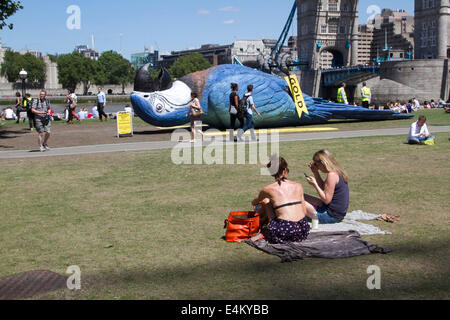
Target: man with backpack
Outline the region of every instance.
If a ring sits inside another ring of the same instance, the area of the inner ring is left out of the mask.
[[[261,115],[255,107],[254,102],[252,95],[253,89],[253,85],[248,85],[247,87],[248,93],[243,96],[239,103],[239,109],[244,109],[245,113],[246,123],[242,129],[240,129],[236,140],[242,141],[242,136],[247,130],[251,129],[251,134],[252,140],[257,141],[257,139],[254,131],[253,114],[254,110],[260,117]]]
[[[27,115],[29,121],[29,125],[30,131],[33,131],[34,129],[34,115],[31,110],[32,106],[32,101],[31,96],[28,92],[25,96],[23,103],[23,107],[26,109]]]
[[[40,147],[40,151],[43,152],[50,149],[47,144],[51,131],[50,107],[50,103],[48,99],[46,99],[46,90],[41,90],[39,99],[34,99],[32,105],[31,110],[35,116],[35,126],[38,133],[39,134],[38,139]]]

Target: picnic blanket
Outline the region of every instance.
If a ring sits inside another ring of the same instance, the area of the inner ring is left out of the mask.
[[[322,232],[350,231],[351,230],[358,231],[362,235],[388,234],[392,234],[391,232],[382,230],[375,226],[365,223],[356,220],[362,220],[366,221],[375,220],[381,216],[381,214],[368,213],[361,210],[356,210],[348,213],[342,222],[334,224],[319,224],[318,229],[311,230],[311,233]]]
[[[271,244],[264,240],[251,241],[251,239],[243,241],[251,246],[264,252],[278,256],[282,262],[290,262],[297,259],[302,259],[308,257],[316,257],[332,259],[339,258],[343,258],[376,253],[390,253],[390,249],[380,247],[364,240],[357,231],[352,230],[350,231],[320,232],[311,233],[305,241],[293,243],[279,244]]]

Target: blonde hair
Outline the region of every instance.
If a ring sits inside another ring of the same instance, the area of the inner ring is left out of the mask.
[[[339,164],[331,153],[327,150],[320,150],[314,154],[313,159],[314,162],[318,162],[322,163],[328,172],[336,172],[342,177],[346,184],[347,183],[348,183],[349,178],[346,172]]]

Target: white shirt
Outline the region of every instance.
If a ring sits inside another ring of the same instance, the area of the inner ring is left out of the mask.
[[[87,111],[81,111],[79,112],[78,113],[78,117],[79,115],[80,119],[87,119],[88,114]]]
[[[253,115],[252,109],[252,105],[254,105],[254,101],[252,95],[250,93],[246,93],[245,96],[248,96],[246,103],[247,107],[247,112],[251,115]]]
[[[415,106],[416,109],[420,109],[420,104],[418,100],[416,99],[412,102],[414,102]]]
[[[413,138],[417,138],[422,134],[429,135],[429,132],[426,123],[421,127],[418,126],[418,122],[414,122],[411,126],[410,129],[408,139]]]
[[[74,93],[72,93],[68,96],[71,98],[72,98],[74,103],[77,103],[77,95]],[[70,99],[68,103],[70,104]]]
[[[92,108],[93,117],[97,118],[98,117],[99,117],[98,109],[96,105],[95,107]]]
[[[5,118],[8,119],[15,119],[16,117],[16,116],[13,110],[9,108],[4,111],[5,113]]]

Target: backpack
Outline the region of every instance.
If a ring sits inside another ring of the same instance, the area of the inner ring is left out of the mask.
[[[24,107],[26,110],[31,112],[31,109],[33,105],[33,101],[34,99],[32,98],[28,100],[27,98],[24,102]],[[26,104],[25,106],[25,102],[26,100]]]
[[[238,109],[238,116],[242,117],[243,116],[244,116],[247,110],[247,102],[249,95],[245,95],[239,100]]]

